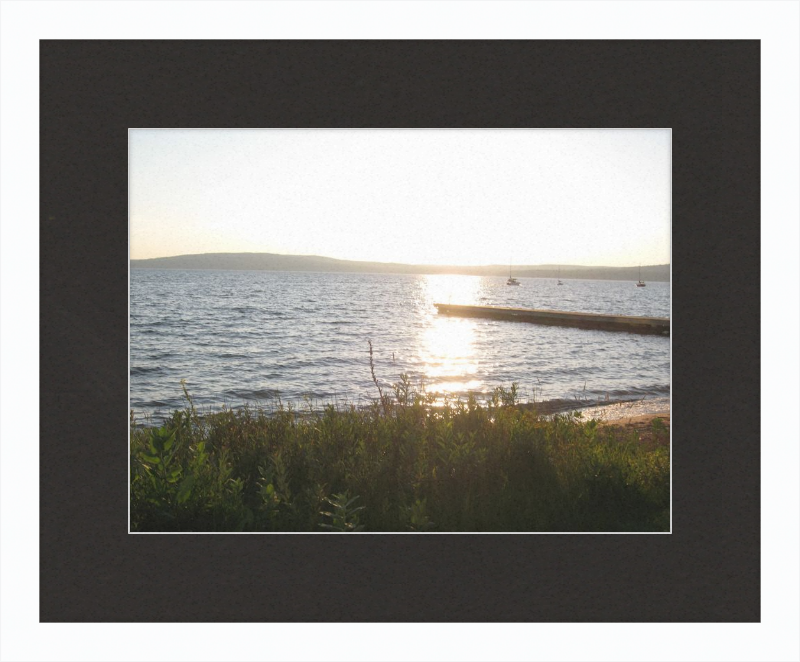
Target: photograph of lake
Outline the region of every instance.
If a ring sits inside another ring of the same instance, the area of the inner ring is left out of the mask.
[[[129,130],[130,312],[130,532],[373,533],[669,533],[671,529],[670,326],[671,132],[667,129],[627,130]]]

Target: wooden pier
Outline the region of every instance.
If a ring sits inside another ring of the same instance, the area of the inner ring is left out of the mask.
[[[475,317],[506,321],[525,322],[529,323],[623,332],[670,336],[670,318],[626,316],[586,313],[490,306],[475,306],[444,304],[436,303],[439,314],[461,317]]]

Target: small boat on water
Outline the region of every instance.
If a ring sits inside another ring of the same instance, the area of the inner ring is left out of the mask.
[[[508,286],[518,286],[521,284],[520,283],[517,279],[512,276],[512,272],[511,263],[509,265],[509,277],[506,282],[507,287]]]
[[[558,276],[557,285],[561,286],[562,285],[563,285],[562,281],[560,279],[560,267],[558,271]]]
[[[645,282],[641,280],[641,266],[639,266],[639,279],[636,285],[638,287],[645,287],[646,285],[646,283]]]

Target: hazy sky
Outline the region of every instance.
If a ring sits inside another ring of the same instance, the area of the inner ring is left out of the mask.
[[[563,264],[617,266],[664,263],[670,260],[670,130],[156,130],[132,129],[130,135],[130,252],[133,259],[210,252],[264,252],[326,256],[344,259],[425,264]]]

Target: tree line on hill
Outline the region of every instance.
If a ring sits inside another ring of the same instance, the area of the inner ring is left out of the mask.
[[[447,265],[415,265],[409,264],[343,260],[319,256],[304,256],[263,253],[207,253],[147,259],[135,259],[130,261],[131,269],[171,269],[250,270],[364,273],[433,274],[477,275],[482,276],[509,276],[508,265],[467,266]],[[670,281],[670,264],[623,267],[559,265],[521,265],[513,268],[513,275],[518,278],[550,278],[604,280],[638,280],[640,276],[644,281]]]

